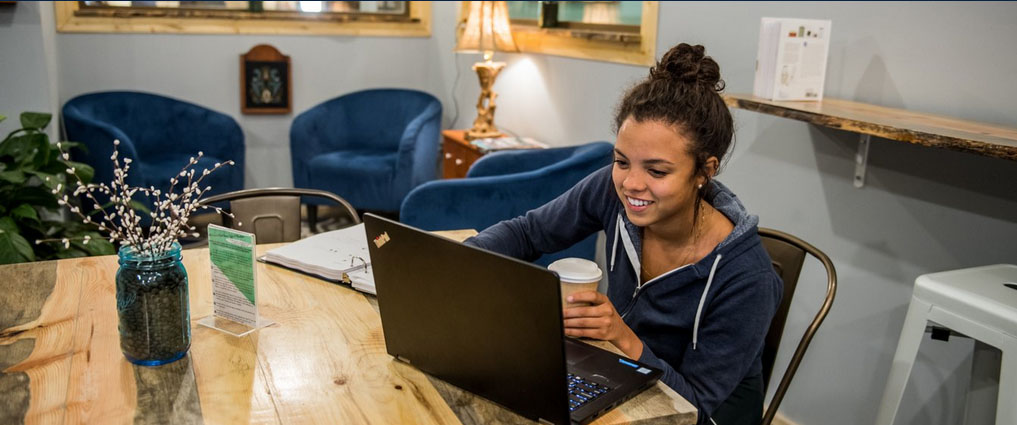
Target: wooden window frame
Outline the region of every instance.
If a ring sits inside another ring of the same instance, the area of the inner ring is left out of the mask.
[[[400,21],[392,21],[384,17],[368,19],[353,19],[349,16],[326,19],[311,16],[307,19],[251,17],[252,11],[235,11],[234,17],[225,18],[212,16],[178,17],[122,16],[115,14],[95,14],[98,16],[81,16],[79,2],[59,1],[54,4],[57,31],[62,32],[87,33],[169,33],[192,34],[268,34],[291,35],[332,35],[429,37],[431,33],[431,1],[414,1],[408,3],[409,18],[399,15]]]
[[[640,29],[638,34],[625,31],[604,31],[605,26],[595,26],[571,23],[565,28],[539,28],[532,19],[533,25],[517,25],[521,20],[513,20],[512,30],[514,41],[522,53],[536,53],[625,64],[653,66],[656,59],[656,46],[659,6],[659,1],[643,1]],[[462,1],[460,5],[459,17],[458,21],[460,29],[458,36],[466,21],[469,7],[469,1]]]

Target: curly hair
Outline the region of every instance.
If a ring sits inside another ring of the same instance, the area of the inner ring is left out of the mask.
[[[616,110],[614,128],[616,133],[627,118],[631,117],[640,122],[654,120],[672,125],[691,141],[690,154],[696,159],[696,170],[704,172],[705,161],[712,156],[722,159],[730,148],[733,140],[733,120],[728,108],[719,94],[726,85],[720,77],[719,65],[710,57],[705,55],[705,47],[681,43],[668,51],[649,72],[649,76],[628,90]]]
[[[712,157],[722,160],[733,144],[734,127],[732,117],[728,108],[719,93],[724,89],[725,83],[720,77],[719,64],[706,54],[703,45],[691,45],[682,43],[670,49],[650,70],[648,77],[627,90],[616,110],[614,128],[616,133],[625,121],[631,117],[638,122],[658,121],[672,126],[690,141],[688,149],[695,162],[695,172],[709,179],[705,161]],[[697,210],[705,191],[699,190],[696,200]]]

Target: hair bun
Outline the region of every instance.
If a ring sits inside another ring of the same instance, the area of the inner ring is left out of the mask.
[[[670,49],[650,71],[651,79],[676,81],[687,84],[701,84],[719,91],[723,89],[724,83],[720,80],[719,65],[710,57],[705,55],[705,48],[701,45],[692,46],[686,43],[682,43]]]

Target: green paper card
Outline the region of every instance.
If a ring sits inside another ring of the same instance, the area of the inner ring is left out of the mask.
[[[255,235],[211,224],[208,227],[208,239],[212,281],[214,315],[251,327],[258,327],[257,290],[255,267]]]

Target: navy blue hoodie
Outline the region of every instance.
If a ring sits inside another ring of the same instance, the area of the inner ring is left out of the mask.
[[[589,176],[558,198],[517,218],[498,223],[470,239],[466,243],[532,262],[544,253],[562,250],[600,230],[605,230],[609,285],[606,294],[625,322],[645,344],[639,360],[664,370],[662,381],[699,408],[699,424],[707,423],[715,410],[744,378],[760,376],[764,337],[781,298],[782,282],[775,272],[757,233],[758,218],[749,214],[731,191],[715,180],[710,180],[705,200],[734,223],[734,229],[711,253],[696,263],[677,268],[643,283],[640,266],[642,230],[629,221],[612,184],[610,165]]]

